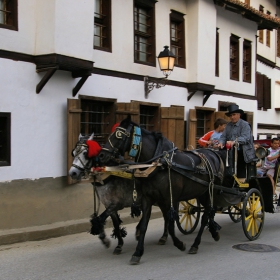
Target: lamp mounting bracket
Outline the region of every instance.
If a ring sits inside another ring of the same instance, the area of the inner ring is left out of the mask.
[[[148,98],[148,94],[155,88],[160,88],[165,86],[168,82],[167,77],[161,78],[155,78],[147,76],[145,76],[144,79],[145,94],[145,98]]]

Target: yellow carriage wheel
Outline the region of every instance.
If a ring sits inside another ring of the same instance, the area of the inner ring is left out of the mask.
[[[177,226],[181,233],[185,234],[186,235],[192,233],[196,228],[199,222],[201,209],[200,208],[200,204],[198,199],[192,199],[188,201],[183,201],[179,202],[178,210],[178,214],[179,218],[176,221]]]
[[[252,241],[252,240],[256,240],[260,235],[263,228],[265,215],[264,208],[264,203],[262,195],[259,190],[253,188],[248,191],[248,192],[246,196],[243,201],[242,216],[242,220],[243,230],[247,238]]]

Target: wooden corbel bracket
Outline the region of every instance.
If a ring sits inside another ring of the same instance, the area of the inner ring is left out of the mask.
[[[39,83],[37,84],[36,89],[36,93],[39,94],[41,90],[42,90],[45,85],[53,75],[56,71],[59,68],[56,66],[53,67],[45,69],[45,71],[47,71]],[[42,71],[41,69],[40,72]]]

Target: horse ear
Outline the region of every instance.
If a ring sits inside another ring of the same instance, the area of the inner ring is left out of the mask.
[[[88,140],[93,140],[94,136],[94,133],[92,133]]]
[[[79,139],[78,140],[80,141],[82,137],[82,136],[81,132],[79,135]]]

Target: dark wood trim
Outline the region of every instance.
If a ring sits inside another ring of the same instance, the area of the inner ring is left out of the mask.
[[[17,61],[21,61],[25,62],[34,63],[34,56],[29,54],[25,54],[16,52],[9,51],[0,49],[0,58],[3,58]]]
[[[226,91],[220,90],[214,90],[212,94],[225,96],[229,96],[243,99],[256,100],[256,96],[250,96],[238,93]]]
[[[50,68],[45,74],[39,83],[37,84],[36,89],[36,93],[39,94],[41,90],[42,90],[45,85],[53,75],[56,71],[57,69],[55,66],[54,68]]]
[[[56,66],[59,70],[72,71],[70,72],[83,71],[92,71],[94,62],[71,57],[63,55],[52,53],[54,54],[50,54],[34,56],[34,61],[36,65],[36,71],[40,71],[41,69],[45,69]]]
[[[207,84],[199,83],[188,83],[187,85],[188,91],[192,92],[195,91],[208,91],[213,92],[215,88],[215,87],[216,86]]]
[[[266,124],[262,123],[258,123],[257,126],[258,129],[263,129],[276,130],[280,130],[280,125]]]
[[[274,68],[276,67],[276,63],[270,60],[269,60],[266,58],[262,56],[257,54],[257,60],[265,64],[270,67]]]
[[[74,98],[79,91],[88,78],[90,76],[86,76],[82,77],[78,82],[77,85],[73,88],[72,93],[72,95]]]

